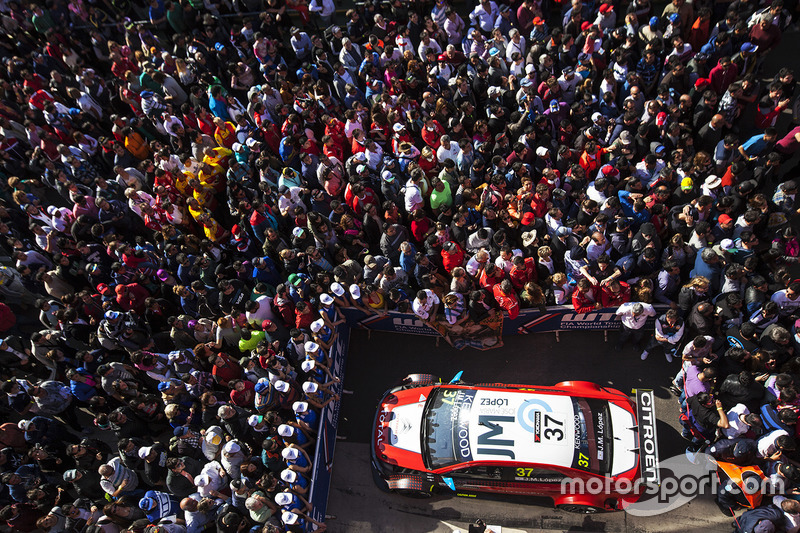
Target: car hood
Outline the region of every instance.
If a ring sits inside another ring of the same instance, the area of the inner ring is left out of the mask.
[[[421,455],[421,428],[424,406],[433,387],[421,387],[398,391],[389,394],[382,400],[377,414],[374,432],[375,453],[377,458],[391,464],[398,464],[406,468],[412,468],[416,470],[426,470]]]

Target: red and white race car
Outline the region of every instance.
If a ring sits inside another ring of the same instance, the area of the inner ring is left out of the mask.
[[[401,385],[386,392],[379,405],[373,425],[372,464],[376,480],[383,488],[412,497],[426,497],[451,490],[460,495],[482,492],[550,497],[558,509],[586,513],[620,509],[638,499],[646,486],[659,483],[658,461],[652,391],[638,390],[636,405],[625,393],[588,382],[567,380],[552,387],[502,384],[467,385],[457,381],[442,383],[432,375],[416,374],[407,377]]]

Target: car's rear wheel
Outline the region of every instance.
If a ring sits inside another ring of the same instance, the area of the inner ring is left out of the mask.
[[[557,509],[567,512],[579,514],[593,514],[604,511],[599,507],[589,505],[571,504],[562,504],[557,506]]]

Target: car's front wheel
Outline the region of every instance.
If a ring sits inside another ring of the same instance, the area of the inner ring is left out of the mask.
[[[599,507],[589,505],[573,504],[562,504],[557,506],[557,509],[567,512],[579,514],[592,514],[604,511]]]
[[[426,490],[422,489],[396,489],[394,492],[398,494],[409,498],[420,499],[425,499],[430,498],[434,495],[432,493]]]
[[[431,481],[421,476],[409,475],[391,476],[388,481],[388,485],[392,491],[397,494],[411,498],[424,499],[432,497],[435,486]]]

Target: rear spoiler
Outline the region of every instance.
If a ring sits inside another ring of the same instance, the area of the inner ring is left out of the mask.
[[[660,472],[657,435],[656,427],[657,421],[655,414],[655,396],[652,389],[635,389],[638,426],[638,435],[640,466],[640,478],[648,485],[660,485]]]

